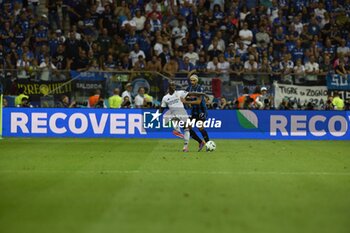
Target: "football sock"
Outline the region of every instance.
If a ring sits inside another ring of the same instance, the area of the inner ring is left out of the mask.
[[[184,132],[184,145],[188,145],[190,137],[190,134],[189,129],[185,129]]]
[[[209,137],[207,131],[204,129],[200,130],[200,131],[206,143],[207,142],[209,141]]]
[[[192,129],[191,128],[190,133],[191,137],[199,143],[203,142],[202,141],[198,136],[194,130]]]
[[[181,128],[180,130],[179,124],[174,124],[174,130],[176,130],[176,131],[181,133]]]

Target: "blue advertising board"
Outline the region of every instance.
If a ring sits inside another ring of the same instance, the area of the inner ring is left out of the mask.
[[[172,129],[169,125],[164,123],[162,116],[156,110],[138,109],[70,109],[40,108],[3,108],[3,137],[71,137],[92,138],[96,137],[107,138],[173,138]],[[350,111],[261,111],[239,110],[209,110],[207,121],[203,123],[211,138],[236,139],[267,139],[298,140],[350,140],[350,132],[349,128],[350,118]],[[198,122],[189,120],[189,124],[196,127]]]

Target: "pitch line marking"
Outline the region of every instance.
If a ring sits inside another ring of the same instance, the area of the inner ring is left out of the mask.
[[[161,170],[35,170],[28,169],[26,170],[0,170],[0,174],[13,173],[62,173],[91,174],[98,173],[109,174],[107,173],[116,174],[139,174],[143,173],[154,174],[177,174],[184,175],[188,174],[201,175],[274,175],[297,176],[350,176],[350,172],[290,172],[268,171],[264,172],[264,171],[258,172],[260,171],[248,171],[244,172],[240,171],[236,172],[232,171],[210,171],[188,170],[181,170],[177,171],[175,170],[171,171]]]

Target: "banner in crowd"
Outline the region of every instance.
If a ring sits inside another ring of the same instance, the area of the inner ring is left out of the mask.
[[[28,95],[31,97],[43,96],[50,95],[56,95],[69,94],[72,90],[72,86],[70,82],[68,81],[36,81],[24,80],[18,79],[17,84],[17,89],[23,88],[24,90],[24,94]]]
[[[72,79],[76,80],[91,81],[105,81],[110,75],[110,73],[104,72],[94,72],[90,71],[86,72],[70,71],[70,76],[71,74]]]
[[[342,76],[343,75],[334,74],[331,74],[327,75],[327,86],[329,90],[349,90],[350,92],[350,75]]]
[[[327,100],[327,86],[299,86],[293,85],[279,84],[275,82],[273,85],[275,90],[274,97],[274,102],[276,109],[280,105],[284,98],[287,98],[294,103],[299,105],[303,105],[310,102],[319,108],[322,109]]]
[[[86,109],[22,108],[4,108],[3,117],[3,137],[79,137],[92,138],[97,137],[110,138],[174,138],[171,127],[163,119],[161,114],[153,109]],[[208,114],[208,118],[203,124],[212,139],[224,138],[229,139],[240,139],[244,138],[259,139],[326,140],[350,140],[350,132],[349,128],[350,118],[350,111],[261,111],[239,110],[211,110]],[[188,120],[190,125],[194,127],[199,127],[198,122]]]

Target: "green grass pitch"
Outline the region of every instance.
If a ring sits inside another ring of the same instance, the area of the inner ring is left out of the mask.
[[[215,140],[218,149],[213,153],[195,152],[197,145],[192,141],[190,146],[191,152],[185,154],[181,152],[182,140],[110,139],[2,139],[0,143],[0,233],[81,233],[127,233],[131,232],[154,233],[198,233],[214,232],[281,233],[350,233],[350,144],[346,141],[274,141],[252,140]]]

